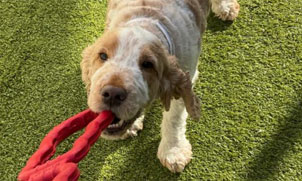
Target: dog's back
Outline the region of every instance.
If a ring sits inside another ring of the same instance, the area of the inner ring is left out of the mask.
[[[174,48],[175,56],[178,58],[180,66],[187,70],[195,69],[200,53],[200,49],[201,35],[204,31],[206,26],[206,19],[209,8],[209,4],[208,0],[111,0],[108,7],[106,27],[108,29],[116,28],[122,26],[123,26],[133,19],[144,18],[149,18],[150,20],[159,21],[164,24],[168,31],[175,46]]]

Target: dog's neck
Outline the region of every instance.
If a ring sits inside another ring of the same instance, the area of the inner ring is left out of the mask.
[[[136,25],[140,26],[149,31],[150,31],[155,34],[166,47],[170,55],[175,55],[175,46],[172,37],[169,32],[169,31],[165,25],[158,20],[155,20],[151,18],[143,17],[138,17],[140,18],[136,18],[129,20],[126,24],[126,26],[131,25]]]

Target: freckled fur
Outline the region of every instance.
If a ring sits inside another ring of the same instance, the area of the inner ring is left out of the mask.
[[[108,8],[105,34],[92,45],[87,47],[83,52],[83,59],[81,63],[82,78],[86,85],[88,95],[88,105],[94,112],[99,112],[105,109],[110,109],[120,118],[126,120],[136,117],[139,112],[156,98],[160,98],[165,108],[161,129],[162,139],[160,143],[157,155],[161,163],[172,172],[181,172],[190,161],[192,157],[191,146],[185,135],[186,127],[186,121],[188,114],[192,117],[198,119],[200,115],[200,104],[192,89],[192,78],[196,80],[198,73],[196,69],[200,51],[201,35],[205,30],[207,17],[210,5],[218,17],[224,20],[233,20],[238,16],[239,6],[236,0],[110,0]],[[128,93],[127,99],[119,106],[111,108],[102,103],[102,97],[100,93],[103,86],[109,84],[123,87]],[[137,131],[142,129],[142,115],[129,129],[119,134],[111,135],[103,132],[102,136],[108,139],[124,139],[130,136],[135,136]],[[175,55],[169,55],[168,50],[168,43],[166,38],[156,26],[158,21],[165,26],[172,42],[175,46]],[[151,58],[154,64],[154,69],[150,70],[142,69],[141,64],[145,58]],[[99,57],[100,51],[108,54],[109,58],[106,62],[102,62]]]

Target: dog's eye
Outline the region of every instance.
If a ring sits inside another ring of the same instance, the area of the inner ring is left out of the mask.
[[[142,62],[141,66],[146,69],[150,69],[154,67],[153,63],[150,61],[146,60]]]
[[[101,60],[106,61],[108,59],[108,55],[105,53],[100,53],[99,55],[101,59]]]

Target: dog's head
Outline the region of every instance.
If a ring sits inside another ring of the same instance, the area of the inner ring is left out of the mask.
[[[122,135],[133,123],[140,114],[143,108],[149,104],[155,99],[160,97],[166,110],[169,110],[171,99],[182,97],[185,103],[187,111],[192,117],[199,117],[199,106],[198,101],[192,91],[192,87],[189,75],[179,68],[175,57],[169,55],[158,38],[150,32],[138,27],[127,27],[105,32],[101,38],[97,40],[94,44],[86,48],[83,53],[83,59],[81,63],[82,74],[82,78],[86,85],[88,96],[88,105],[91,110],[95,112],[100,112],[104,110],[110,110],[115,114],[116,118],[110,126],[105,131],[107,134]]]

